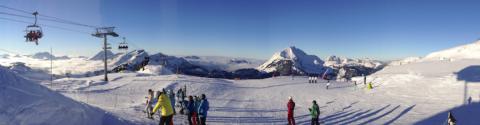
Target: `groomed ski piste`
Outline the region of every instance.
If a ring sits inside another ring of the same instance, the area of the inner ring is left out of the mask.
[[[145,107],[145,99],[148,89],[159,90],[164,89],[176,91],[181,87],[187,86],[187,95],[196,95],[205,94],[210,103],[210,108],[207,120],[208,125],[253,124],[282,125],[287,124],[287,103],[289,95],[296,102],[295,115],[297,124],[310,124],[310,116],[308,110],[312,104],[312,100],[316,100],[320,108],[320,121],[324,124],[408,124],[431,125],[445,124],[450,110],[457,120],[459,125],[480,125],[480,103],[480,58],[468,56],[463,57],[456,52],[469,54],[479,52],[476,48],[480,48],[480,41],[471,44],[435,53],[424,58],[412,59],[392,63],[376,73],[367,76],[367,82],[373,83],[373,89],[367,89],[363,83],[363,77],[355,77],[356,85],[352,82],[338,81],[331,81],[330,88],[326,89],[326,81],[320,80],[315,84],[308,83],[308,76],[282,76],[263,79],[237,80],[199,77],[170,73],[166,75],[150,72],[133,72],[113,73],[109,74],[110,82],[103,82],[103,76],[55,79],[52,84],[47,80],[27,80],[20,74],[1,67],[0,124],[87,124],[91,125],[110,124],[158,124],[158,115],[154,120],[148,119],[143,111]],[[177,113],[174,117],[174,124],[185,124],[185,117]],[[46,66],[49,61],[29,59],[23,57],[18,59],[28,60],[30,64],[39,62]],[[90,62],[89,60],[73,58],[75,65]],[[6,62],[17,59],[12,57],[1,61]],[[472,97],[472,102],[468,104],[468,97]],[[448,57],[444,55],[454,55],[456,58]],[[93,64],[102,63],[98,61]]]

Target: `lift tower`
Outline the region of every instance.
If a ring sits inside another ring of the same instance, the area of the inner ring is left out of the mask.
[[[99,38],[103,38],[104,40],[104,44],[103,48],[104,52],[104,76],[105,76],[104,80],[107,81],[108,81],[108,75],[107,58],[107,50],[110,48],[107,45],[107,36],[109,36],[109,35],[114,37],[118,37],[119,35],[113,31],[115,27],[102,27],[100,28],[96,28],[96,33],[92,34],[94,36]]]

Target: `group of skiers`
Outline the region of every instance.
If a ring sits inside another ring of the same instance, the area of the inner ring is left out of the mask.
[[[319,107],[315,99],[314,101],[313,99],[311,108],[308,108],[311,116],[311,124],[314,125],[320,125],[319,119],[320,113]],[[287,115],[288,123],[288,125],[293,125],[297,124],[295,122],[294,114],[295,106],[295,102],[294,102],[292,97],[290,95],[289,100],[287,104],[288,111]]]
[[[29,31],[25,37],[27,41],[39,41],[37,40],[43,36],[42,32],[38,31]]]
[[[317,83],[317,81],[318,77],[314,76],[311,76],[308,78],[310,84],[311,83]]]
[[[188,100],[185,100],[186,96],[186,87],[177,91],[177,97],[173,91],[165,91],[165,89],[162,91],[158,91],[154,94],[153,90],[149,89],[146,103],[146,110],[147,118],[153,119],[154,114],[160,109],[160,120],[159,125],[173,125],[173,117],[176,113],[175,107],[180,108],[180,114],[187,116],[187,120],[190,125],[206,125],[207,113],[209,109],[209,103],[204,93],[200,96],[188,96]],[[175,96],[179,102],[176,106]]]

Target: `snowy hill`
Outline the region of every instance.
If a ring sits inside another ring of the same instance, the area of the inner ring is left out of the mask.
[[[44,60],[48,60],[53,59],[53,60],[60,59],[58,60],[65,59],[71,59],[67,56],[63,56],[57,57],[53,55],[48,52],[40,52],[36,53],[32,55],[31,54],[31,58]]]
[[[460,59],[480,59],[480,40],[473,43],[452,48],[440,51],[431,53],[427,55],[424,59],[427,60],[441,60]]]
[[[149,56],[147,52],[143,50],[133,50],[133,51],[119,55],[119,56],[114,58],[110,63],[114,65],[118,65],[130,63],[131,64],[137,64],[143,61],[147,57]]]
[[[390,62],[388,65],[403,65],[412,63],[416,63],[428,61],[436,61],[440,60],[445,61],[450,61],[468,59],[480,59],[480,40],[473,43],[462,45],[448,49],[442,50],[435,52],[429,53],[427,56],[423,57],[408,57],[404,59]]]
[[[49,80],[50,78],[50,74],[44,71],[36,69],[33,69],[25,64],[26,63],[20,62],[13,62],[15,63],[11,63],[7,68],[11,71],[20,75],[27,79],[32,81],[36,81]]]
[[[161,53],[156,53],[158,54],[151,55],[149,65],[160,65],[169,70],[173,73],[177,73],[197,76],[201,76],[203,77],[208,76],[209,72],[209,70],[203,67],[196,65],[192,64],[183,58],[181,58],[173,56],[166,55]]]
[[[258,67],[260,65],[264,62],[264,60],[245,58],[235,58],[231,57],[211,56],[184,56],[183,58],[190,62],[190,63],[204,67],[210,70],[222,70],[231,72],[239,69],[254,68]]]
[[[60,94],[54,92],[38,84],[34,83],[16,75],[16,74],[3,67],[0,67],[0,89],[2,94],[0,94],[0,110],[2,111],[0,114],[0,124],[7,125],[11,124],[20,125],[43,124],[56,124],[83,125],[87,124],[91,125],[114,124],[130,124],[111,115],[100,109],[81,103],[75,101]]]
[[[407,57],[407,58],[400,60],[390,62],[388,65],[402,65],[411,63],[420,62],[422,59],[422,57]]]
[[[375,60],[369,59],[351,59],[343,57],[331,56],[329,56],[326,60],[324,66],[332,68],[334,70],[332,71],[336,73],[336,78],[337,80],[344,79],[349,79],[356,76],[368,75],[380,70],[385,66],[383,62]]]
[[[174,74],[171,69],[165,67],[161,65],[147,65],[146,67],[145,65],[145,70],[140,70],[139,73],[153,74],[156,75],[167,75]]]
[[[331,67],[335,67],[354,66],[358,66],[375,69],[384,66],[384,63],[380,61],[371,59],[352,59],[343,57],[333,56],[329,56],[325,61],[324,66]]]
[[[104,51],[101,51],[99,52],[90,58],[88,59],[91,60],[104,60],[105,55]],[[108,50],[107,51],[107,59],[111,59],[115,57],[115,55],[112,51]]]
[[[276,53],[266,62],[257,68],[258,70],[270,73],[273,72],[279,72],[280,74],[281,75],[298,74],[302,75],[307,74],[319,74],[323,72],[325,68],[323,66],[324,62],[321,59],[314,55],[308,55],[303,51],[297,48],[292,46],[280,52]]]

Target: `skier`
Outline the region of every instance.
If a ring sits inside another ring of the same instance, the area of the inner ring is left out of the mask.
[[[169,125],[173,124],[172,117],[173,119],[173,111],[170,100],[165,93],[161,92],[157,103],[153,109],[153,111],[151,113],[152,117],[154,113],[160,108],[161,112],[161,115],[159,125]]]
[[[367,82],[366,81],[366,77],[363,73],[362,76],[364,80],[364,84],[365,86]]]
[[[326,88],[328,91],[330,84],[330,82],[327,82],[326,84]]]
[[[295,103],[294,103],[292,98],[290,95],[289,100],[287,104],[288,112],[287,117],[288,115],[288,125],[295,125],[294,114]]]
[[[367,87],[369,90],[373,89],[372,82],[369,82]]]
[[[185,110],[185,113],[187,116],[188,121],[189,125],[196,125],[196,124],[194,117],[193,118],[195,111],[195,103],[193,99],[193,96],[189,96],[188,99]],[[193,124],[194,122],[195,124]]]
[[[147,118],[152,119],[153,119],[153,115],[150,115],[152,110],[152,102],[154,97],[154,93],[152,89],[149,89],[148,92],[148,94],[146,98],[147,99],[146,102],[146,106],[145,110],[147,115]]]
[[[471,104],[472,100],[472,97],[470,96],[467,101],[468,101],[467,104]]]
[[[310,114],[312,117],[311,121],[311,125],[319,125],[319,113],[320,115],[319,106],[317,104],[315,100],[313,100],[313,102],[311,103],[313,103],[311,108],[309,108]]]
[[[452,111],[449,111],[447,123],[449,124],[447,125],[456,125],[456,121],[457,122],[452,113],[450,112]]]
[[[176,114],[175,107],[174,108],[175,104],[175,94],[172,90],[168,90],[167,95],[171,102],[171,105],[173,110],[174,116]]]
[[[314,79],[314,83],[317,83],[317,77],[315,75]]]
[[[206,121],[207,115],[209,108],[209,103],[207,99],[206,98],[205,94],[202,94],[201,97],[200,106],[199,104],[198,111],[197,110],[200,121],[200,125],[206,125]]]
[[[194,96],[194,110],[192,118],[193,119],[193,123],[194,125],[198,125],[199,123],[198,110],[197,110],[199,106],[200,102],[200,100],[198,96]]]
[[[308,77],[309,83],[312,83],[312,77],[310,76]]]
[[[181,105],[184,104],[185,99],[184,101],[181,96],[183,95],[182,92],[183,94],[181,87],[177,92],[176,97],[178,101],[177,105],[178,103],[177,107],[180,107],[180,114],[184,114],[184,106]]]

